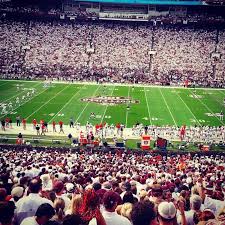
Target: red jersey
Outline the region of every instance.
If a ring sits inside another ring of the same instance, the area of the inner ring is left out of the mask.
[[[35,127],[37,123],[36,119],[32,119],[34,120],[32,122]]]
[[[45,129],[45,125],[43,123],[41,126],[42,131],[43,130]]]
[[[118,123],[117,125],[116,123],[116,128],[118,128],[119,130],[120,126],[120,123]]]
[[[26,124],[26,119],[22,119],[22,123],[25,124]]]
[[[59,125],[62,126],[63,124],[63,122],[61,121],[59,121]]]
[[[9,123],[9,119],[8,116],[5,120],[6,123]]]
[[[53,127],[57,126],[56,125],[56,122],[54,120],[52,123]]]

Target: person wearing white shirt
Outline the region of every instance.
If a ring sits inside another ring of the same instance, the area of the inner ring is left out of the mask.
[[[201,212],[202,200],[200,196],[196,195],[192,195],[190,199],[190,202],[191,210],[187,211],[185,211],[185,216],[187,224],[188,225],[193,225],[195,224],[194,217],[195,213],[199,213]],[[177,220],[178,224],[181,224],[181,216],[179,213],[177,216]]]
[[[66,196],[68,195],[64,194],[64,183],[61,181],[59,180],[55,182],[53,189],[55,191],[57,199],[58,197],[63,199],[65,203],[65,205],[64,212],[65,212],[69,209],[71,202],[71,200]]]
[[[41,183],[39,180],[35,179],[32,179],[29,185],[29,193],[31,193],[27,196],[22,197],[17,203],[16,201],[15,220],[18,223],[16,224],[21,224],[21,223],[25,218],[34,216],[39,206],[44,203],[47,203],[53,206],[53,203],[49,200],[45,198],[43,198],[39,195],[39,191],[41,191]]]
[[[25,218],[22,222],[21,225],[43,225],[47,222],[55,215],[55,211],[53,207],[49,204],[47,203],[43,203],[45,204],[40,205],[37,210],[35,214],[35,216]]]
[[[116,193],[112,191],[109,191],[105,193],[103,199],[104,209],[102,212],[102,214],[105,220],[106,224],[107,225],[131,225],[131,223],[127,218],[117,214],[115,211],[116,208],[119,200],[120,198],[120,196]]]

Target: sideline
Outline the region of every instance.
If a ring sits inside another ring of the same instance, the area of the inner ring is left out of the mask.
[[[176,85],[166,86],[157,85],[143,84],[134,84],[116,83],[112,83],[104,82],[103,85],[114,86],[128,86],[142,87],[163,88],[171,88],[186,89],[190,89],[192,90],[194,88],[188,87],[189,88],[183,87],[183,84],[179,85],[181,86]],[[57,84],[72,84],[77,85],[75,84],[96,85],[100,85],[95,82],[79,81],[74,81],[73,83],[70,81],[51,81],[52,83]],[[40,82],[40,83],[45,81],[47,80],[8,80],[0,79],[0,83],[1,81],[16,82],[14,81],[21,82]],[[197,87],[194,89],[205,90],[214,90],[225,91],[225,88],[217,88],[201,87]]]

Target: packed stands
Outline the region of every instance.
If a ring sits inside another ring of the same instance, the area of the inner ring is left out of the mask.
[[[0,220],[1,224],[34,224],[45,216],[44,224],[49,224],[48,220],[55,224],[114,224],[119,222],[123,224],[143,225],[164,224],[161,220],[177,224],[224,224],[224,209],[225,205],[224,196],[224,168],[225,158],[223,154],[217,155],[177,154],[161,155],[157,153],[140,154],[136,152],[125,152],[117,151],[113,153],[100,151],[93,152],[87,151],[74,151],[67,149],[28,147],[20,146],[1,146],[0,160],[0,213],[8,211]],[[79,223],[72,222],[70,217],[80,219]],[[11,221],[13,217],[13,223],[5,223],[6,218]],[[16,206],[13,214],[11,207]]]
[[[47,22],[32,21],[25,23],[6,20],[1,20],[1,27],[2,36],[1,41],[1,55],[0,68],[1,76],[6,77],[18,77],[23,78],[28,76],[39,78],[43,77],[63,79],[86,80],[95,80],[98,78],[108,82],[131,82],[161,84],[182,84],[186,80],[202,86],[209,86],[224,87],[224,74],[223,70],[224,66],[224,30],[212,29],[178,26],[155,26],[143,24],[124,23],[114,22],[62,22],[57,21]],[[216,61],[212,57],[213,53],[220,53],[221,58]],[[154,50],[154,54],[150,53]]]

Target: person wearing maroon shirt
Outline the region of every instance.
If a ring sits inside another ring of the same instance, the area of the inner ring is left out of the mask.
[[[52,123],[53,128],[53,132],[57,132],[56,129],[56,122],[54,120]]]
[[[5,123],[6,127],[9,127],[9,119],[8,116],[5,120],[5,122],[6,124]]]
[[[41,135],[45,135],[45,127],[44,123],[42,124],[41,125]]]
[[[117,129],[117,133],[118,135],[121,127],[120,123],[117,123],[116,126]]]
[[[60,130],[59,133],[62,133],[60,132],[64,133],[63,128],[63,122],[61,121],[59,121]]]
[[[40,125],[44,124],[44,120],[42,118],[40,121]]]
[[[22,119],[23,129],[26,130],[26,119],[24,118]]]
[[[98,133],[100,126],[99,128],[99,124],[96,124],[95,127],[95,133],[98,134]]]
[[[36,119],[33,119],[32,124],[33,122],[33,128],[35,131],[37,123]]]

